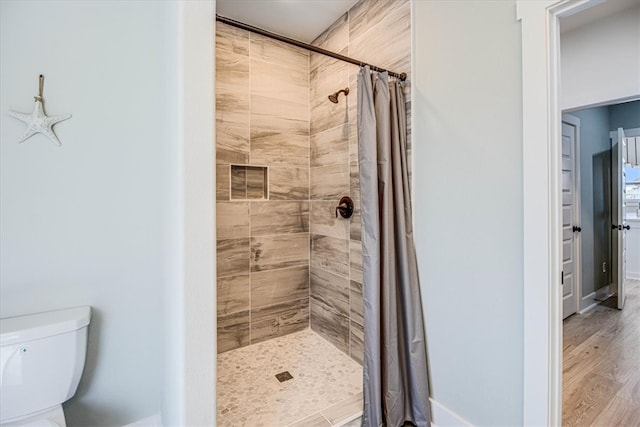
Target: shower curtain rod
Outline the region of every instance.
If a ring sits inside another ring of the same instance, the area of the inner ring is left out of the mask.
[[[293,39],[270,32],[257,27],[227,18],[216,14],[216,20],[226,24],[271,38],[317,53],[321,54],[356,65],[363,66],[369,66],[371,70],[376,71],[383,72],[387,71],[390,76],[398,78],[402,81],[406,80],[407,74],[403,72],[401,73],[392,72],[388,70],[342,55]]]

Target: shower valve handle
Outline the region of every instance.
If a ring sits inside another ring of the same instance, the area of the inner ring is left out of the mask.
[[[336,207],[335,214],[337,219],[339,213],[343,218],[349,218],[353,215],[354,205],[352,200],[349,196],[345,196],[340,199],[339,205]]]

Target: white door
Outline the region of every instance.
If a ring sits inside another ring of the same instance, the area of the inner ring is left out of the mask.
[[[616,286],[618,297],[618,309],[623,309],[626,296],[625,286],[626,278],[626,253],[625,236],[629,226],[624,223],[626,192],[626,177],[625,168],[627,151],[626,146],[625,133],[622,128],[618,128],[617,135],[617,143],[614,143],[612,157],[613,161],[612,170],[613,179],[612,216],[613,220],[612,229],[613,234],[612,239],[613,247],[617,254],[617,268],[615,269],[614,282]]]
[[[562,124],[562,247],[563,269],[562,285],[563,305],[563,319],[577,311],[578,299],[577,295],[579,271],[578,254],[580,230],[577,219],[578,215],[576,166],[577,152],[576,148],[578,136],[579,119],[565,115]]]

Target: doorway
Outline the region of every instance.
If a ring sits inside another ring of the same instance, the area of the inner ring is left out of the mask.
[[[640,170],[636,153],[636,139],[640,132],[640,100],[577,110],[563,114],[562,166],[563,276],[563,319],[574,313],[584,313],[611,296],[616,296],[620,310],[624,304],[624,280],[629,276],[626,272],[627,259],[632,261],[629,274],[633,275],[637,268],[632,258],[626,255],[626,248],[631,247],[633,256],[637,257],[634,240],[629,244],[625,243],[632,224],[636,222],[635,179],[634,170]],[[626,188],[630,188],[629,194],[625,196]],[[627,134],[619,137],[619,132]],[[617,156],[625,157],[621,161]],[[624,184],[628,180],[630,187]]]
[[[591,49],[591,58],[600,62],[594,68],[582,67],[583,72],[606,69],[600,76],[608,76],[601,85],[593,84],[581,92],[581,101],[573,105],[563,105],[561,90],[569,86],[560,83],[560,19],[602,5],[639,8],[638,2],[600,2],[596,0],[551,0],[537,2],[517,1],[517,14],[522,23],[523,77],[523,88],[524,220],[524,297],[525,301],[524,348],[526,356],[524,363],[524,425],[560,425],[562,421],[562,361],[561,234],[561,151],[561,112],[571,107],[582,105],[596,106],[614,99],[621,101],[636,99],[640,96],[637,65],[638,39],[632,36],[625,39],[633,48],[620,57],[628,57],[632,67],[615,66],[619,61],[605,61]],[[637,13],[630,13],[627,9],[626,15],[631,21],[633,34],[637,34]],[[611,52],[622,46],[621,42]]]
[[[571,292],[563,291],[563,410],[562,425],[578,425],[601,424],[605,420],[614,425],[629,425],[629,414],[636,414],[637,403],[632,395],[624,394],[629,382],[635,384],[640,356],[640,345],[626,331],[640,327],[638,316],[638,283],[628,280],[625,293],[625,254],[627,226],[624,190],[625,167],[639,167],[635,163],[635,131],[628,128],[640,125],[640,100],[575,110],[563,115],[562,141],[563,235],[563,255],[564,287],[574,285],[576,299],[569,298]],[[572,199],[566,189],[572,179],[570,156],[575,148],[576,163],[576,197]],[[572,254],[576,252],[582,254],[582,266]],[[629,294],[629,304],[622,313],[626,294]],[[570,215],[575,199],[577,215]],[[637,208],[630,207],[629,214],[636,213]],[[632,137],[618,136],[625,131]],[[573,276],[583,278],[580,284]],[[574,243],[580,250],[571,250]],[[572,218],[578,225],[571,225]],[[572,143],[574,139],[581,143]]]

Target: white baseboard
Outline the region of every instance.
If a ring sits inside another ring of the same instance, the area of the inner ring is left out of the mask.
[[[582,297],[580,301],[579,306],[578,314],[583,314],[588,311],[595,307],[600,302],[596,300],[596,292],[593,292],[588,295],[584,297]]]
[[[155,415],[145,418],[123,426],[124,427],[162,427],[162,420],[160,414],[155,414]]]
[[[640,280],[640,273],[631,272],[627,271],[626,273],[626,277],[627,279]]]
[[[586,307],[581,309],[578,313],[579,314],[584,314],[597,307],[600,302],[601,301],[596,301]]]
[[[443,405],[433,399],[430,398],[431,408],[431,418],[432,422],[431,425],[435,427],[471,427],[474,425],[469,422]]]
[[[600,288],[595,291],[595,298],[598,302],[606,300],[608,298],[614,294],[613,289],[614,291],[613,283],[608,285]]]

